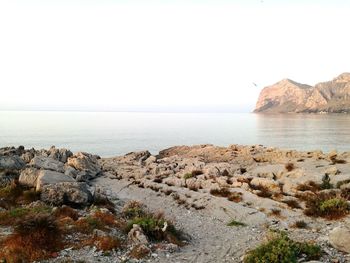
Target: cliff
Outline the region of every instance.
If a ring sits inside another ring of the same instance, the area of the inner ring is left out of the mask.
[[[319,83],[313,86],[298,83],[289,79],[285,79],[263,89],[260,94],[254,112],[279,113],[318,113],[322,112],[329,113],[350,113],[350,73],[344,73],[330,81]]]

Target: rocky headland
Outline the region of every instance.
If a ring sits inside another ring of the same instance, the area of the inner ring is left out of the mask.
[[[324,153],[320,151],[304,152],[265,147],[260,145],[250,146],[232,145],[226,148],[209,145],[172,147],[152,156],[148,151],[136,152],[111,158],[105,158],[82,152],[74,154],[66,149],[51,148],[47,150],[40,150],[10,147],[0,148],[0,259],[4,262],[229,262],[272,262],[272,257],[291,255],[287,262],[350,262],[350,206],[350,152],[339,153],[335,151]],[[265,257],[265,261],[256,260]]]
[[[273,85],[264,88],[261,92],[257,102],[254,112],[259,113],[350,113],[350,73],[344,73],[330,81],[319,83],[314,86],[299,83],[289,79],[284,79]]]

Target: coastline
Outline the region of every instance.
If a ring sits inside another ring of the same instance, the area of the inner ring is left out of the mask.
[[[348,213],[335,220],[330,220],[320,215],[305,215],[308,206],[305,198],[319,195],[330,190],[335,197],[350,188],[350,153],[308,151],[285,150],[257,145],[252,146],[232,145],[228,147],[221,147],[210,145],[197,145],[195,146],[177,146],[160,151],[158,155],[151,155],[148,151],[134,152],[116,157],[104,158],[86,153],[73,153],[66,149],[28,150],[13,147],[0,149],[0,168],[3,172],[5,164],[10,165],[19,177],[19,182],[41,188],[41,202],[55,204],[59,206],[76,204],[72,207],[89,207],[93,199],[102,194],[114,203],[117,215],[122,209],[122,205],[132,200],[143,203],[151,213],[163,212],[165,217],[173,222],[176,228],[182,231],[186,237],[186,246],[174,246],[166,240],[161,249],[153,240],[144,245],[150,250],[145,259],[154,262],[232,262],[241,262],[248,251],[260,244],[271,229],[287,231],[291,238],[299,241],[316,242],[326,253],[322,254],[320,262],[331,262],[336,259],[340,262],[346,262],[350,259],[345,241],[339,238],[339,228],[344,232],[348,227]],[[100,253],[93,244],[89,253],[86,247],[75,250],[64,249],[58,252],[56,257],[47,262],[59,262],[65,258],[93,262],[97,258],[102,262],[111,262],[116,258],[130,259],[130,251],[136,245],[128,237],[125,249],[118,250],[107,256]],[[232,227],[227,224],[234,219],[245,226]],[[297,221],[304,221],[307,227],[303,228],[294,227]],[[329,179],[329,189],[320,188],[325,182],[326,173]],[[0,236],[11,235],[0,225]],[[70,202],[59,198],[61,191],[65,192]],[[94,210],[77,210],[85,217]],[[75,188],[77,184],[84,184],[87,189]],[[75,189],[74,195],[67,189]],[[64,184],[64,188],[56,187]],[[319,186],[314,189],[310,186]]]

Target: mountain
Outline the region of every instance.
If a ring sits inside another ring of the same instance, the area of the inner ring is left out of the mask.
[[[273,85],[264,88],[261,92],[256,105],[254,112],[259,113],[350,113],[350,73],[344,73],[330,81],[319,83],[314,86],[299,83],[289,79],[284,79]]]

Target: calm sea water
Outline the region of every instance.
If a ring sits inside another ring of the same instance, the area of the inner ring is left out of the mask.
[[[52,145],[69,148],[73,151],[84,151],[98,154],[102,156],[111,156],[123,154],[133,151],[146,150],[156,153],[160,150],[174,145],[187,145],[211,143],[216,145],[227,146],[231,144],[260,144],[291,149],[306,150],[320,149],[324,151],[335,149],[342,151],[350,151],[350,115],[269,115],[218,113],[137,113],[97,112],[12,112],[0,111],[0,147],[10,145],[40,148],[47,148]]]

